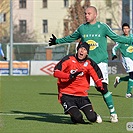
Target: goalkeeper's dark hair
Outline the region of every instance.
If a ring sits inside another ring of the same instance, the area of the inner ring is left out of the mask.
[[[77,50],[78,52],[79,48],[84,47],[87,51],[88,55],[89,53],[90,45],[88,43],[84,42],[83,43],[81,42],[80,41],[77,47]]]
[[[122,27],[122,31],[124,27],[127,26],[129,29],[130,27],[128,23],[123,23]]]

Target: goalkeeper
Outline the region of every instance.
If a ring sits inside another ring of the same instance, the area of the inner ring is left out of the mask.
[[[95,82],[97,90],[104,91],[101,80],[102,80],[102,74],[99,68],[95,62],[88,58],[89,49],[89,45],[85,42],[78,47],[78,52],[74,55],[68,55],[66,56],[55,66],[54,71],[54,77],[58,78],[58,84],[57,82],[58,88],[58,98],[64,109],[65,114],[69,114],[73,123],[80,123],[84,124],[86,122],[83,120],[83,116],[81,112],[81,111],[85,114],[86,118],[91,122],[94,122],[101,123],[102,121],[101,117],[94,111],[92,106],[91,102],[88,97],[88,91],[90,87],[90,76],[92,77]],[[98,74],[101,75],[99,79]],[[94,70],[96,69],[97,71]]]

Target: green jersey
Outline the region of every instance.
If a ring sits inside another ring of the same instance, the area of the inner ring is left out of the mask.
[[[112,54],[113,56],[116,55],[117,50],[119,49],[123,57],[128,57],[133,60],[133,45],[132,44],[128,44],[124,43],[126,44],[120,43],[116,43],[116,44],[112,49]],[[131,34],[127,37],[129,38],[132,37],[133,39],[133,34]],[[124,35],[123,34],[123,36],[124,36]]]
[[[70,35],[60,39],[56,39],[56,42],[57,44],[66,43],[72,42],[80,38],[81,38],[81,42],[87,42],[90,46],[89,57],[94,60],[97,64],[101,62],[108,62],[107,44],[107,37],[111,38],[113,41],[117,42],[131,44],[133,39],[121,36],[120,36],[113,32],[110,27],[108,27],[105,23],[99,22],[94,23],[96,24],[88,24],[90,23],[81,24],[74,33]]]

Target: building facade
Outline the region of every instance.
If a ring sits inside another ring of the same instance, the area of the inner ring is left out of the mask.
[[[48,42],[48,41],[51,36],[51,34],[55,34],[58,37],[63,37],[64,29],[64,23],[68,18],[68,12],[69,6],[73,4],[76,0],[12,0],[13,4],[13,25],[18,27],[22,34],[23,33],[34,33],[36,36],[36,40],[39,42]],[[98,20],[107,23],[111,28],[116,29],[121,28],[122,16],[122,0],[116,0],[118,1],[112,0],[99,0],[101,1],[94,0],[90,0],[91,5],[97,7],[98,11]],[[7,34],[9,35],[9,31],[10,21],[9,17],[10,15],[9,8],[10,10],[9,1],[10,0],[0,0],[0,30],[2,30],[1,38]],[[5,8],[3,3],[8,3],[6,4],[8,8]],[[82,0],[82,4],[84,1],[86,0]],[[5,13],[5,16],[1,15]],[[3,21],[4,17],[6,20]],[[4,33],[2,32],[7,31]]]

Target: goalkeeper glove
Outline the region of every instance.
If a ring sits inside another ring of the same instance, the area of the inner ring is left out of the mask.
[[[112,58],[112,60],[116,59],[117,57],[115,54]]]
[[[77,77],[82,71],[78,71],[72,74],[70,74],[69,78],[72,79]]]
[[[49,42],[49,46],[56,45],[56,38],[52,33],[52,37],[54,38],[50,38]]]
[[[96,83],[97,86],[95,88],[98,90],[104,90],[103,86],[102,81],[100,78]]]
[[[104,88],[102,87],[94,87],[98,90],[104,90]]]

